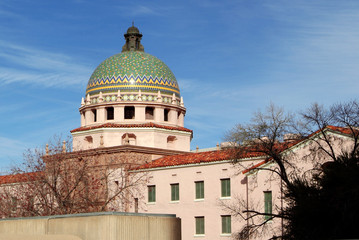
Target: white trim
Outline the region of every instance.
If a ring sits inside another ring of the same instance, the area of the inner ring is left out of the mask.
[[[194,202],[204,202],[205,199],[203,198],[197,198],[199,199],[194,199]]]
[[[221,233],[220,236],[223,237],[231,237],[232,235],[232,233]]]
[[[215,160],[211,162],[202,162],[189,164],[185,164],[169,166],[158,167],[141,169],[139,170],[132,170],[128,172],[143,172],[152,171],[165,170],[177,168],[196,167],[206,165],[213,165],[227,163],[232,163],[233,161],[234,160],[230,160],[226,159],[228,160]],[[261,160],[265,160],[266,156],[259,156],[261,157],[245,158],[240,160],[241,162],[248,161]],[[158,159],[154,160],[155,161]]]
[[[87,135],[91,133],[95,133],[112,132],[122,132],[120,131],[127,132],[129,131],[134,132],[153,132],[171,133],[171,134],[175,133],[179,135],[183,135],[185,136],[192,135],[192,132],[183,131],[179,130],[172,130],[154,126],[155,127],[130,127],[126,128],[122,127],[118,128],[114,127],[108,127],[110,128],[105,127],[101,127],[82,131],[78,131],[71,133],[74,136],[78,136]],[[172,127],[176,128],[176,126],[169,126],[167,127]]]
[[[198,238],[199,237],[205,237],[205,234],[195,234],[194,237]]]
[[[227,196],[229,197],[221,197],[218,199],[223,200],[230,200],[231,198],[231,196]]]

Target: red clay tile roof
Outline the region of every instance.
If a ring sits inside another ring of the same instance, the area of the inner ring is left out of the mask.
[[[345,134],[352,135],[353,133],[350,128],[346,127],[342,127],[332,126],[330,125],[326,127],[328,128],[328,129],[339,132]],[[358,129],[355,129],[356,133],[358,133]]]
[[[347,127],[338,127],[336,126],[328,125],[326,128],[343,134],[351,135],[354,133]],[[269,159],[267,159],[263,161],[241,172],[244,174],[249,172],[265,164],[271,160]],[[300,140],[294,142],[289,146],[286,147],[289,148],[303,141],[316,134],[320,132],[322,130],[317,130],[317,131],[311,134],[307,137]],[[284,148],[283,150],[285,150]]]
[[[193,164],[206,163],[233,159],[233,152],[232,148],[227,150],[220,150],[203,152],[193,153],[174,155],[163,157],[146,164],[140,166],[136,169],[146,169],[163,167],[176,166]],[[250,152],[244,151],[240,153],[240,158],[248,158],[255,157],[264,156],[264,154],[259,152]]]
[[[265,160],[260,162],[257,164],[241,172],[244,174],[250,171],[259,167],[260,166],[261,166],[270,161],[269,157],[268,159]]]
[[[192,133],[192,130],[182,127],[174,127],[163,125],[161,125],[150,122],[151,123],[137,124],[121,124],[111,123],[107,123],[100,125],[85,127],[81,127],[74,129],[70,131],[71,133],[76,132],[83,131],[100,128],[160,128],[164,129],[171,130],[183,131]]]
[[[23,173],[19,174],[7,175],[0,176],[0,185],[3,184],[17,183],[34,181],[39,178],[43,175],[43,172],[31,172],[27,173]]]
[[[246,148],[242,148],[241,151],[231,149],[212,151],[185,154],[166,156],[143,165],[137,168],[137,170],[143,169],[147,169],[165,167],[185,165],[219,161],[226,160],[231,160],[234,156],[238,159],[241,159],[254,157],[267,156],[264,152],[259,150],[255,151],[256,148],[250,149]],[[279,143],[274,146],[278,151],[283,151],[303,141],[308,138],[304,138],[302,139],[290,142]],[[329,129],[345,134],[349,134],[350,130],[346,128],[332,126],[328,126],[328,130]],[[241,173],[246,173],[270,161],[270,159],[266,159],[248,169],[245,170]],[[236,151],[236,153],[232,152]]]

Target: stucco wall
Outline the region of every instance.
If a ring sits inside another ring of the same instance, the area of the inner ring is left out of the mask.
[[[203,164],[174,168],[166,168],[159,170],[149,172],[149,180],[148,185],[156,185],[156,203],[147,203],[147,188],[143,190],[146,194],[144,208],[139,210],[150,213],[174,213],[182,219],[182,239],[186,240],[195,239],[217,240],[220,239],[231,239],[231,234],[222,234],[221,223],[221,215],[229,215],[227,210],[221,205],[229,205],[234,204],[239,200],[236,198],[243,198],[246,192],[246,186],[242,181],[244,176],[236,174],[240,170],[228,161],[209,164]],[[221,198],[221,179],[231,178],[231,197]],[[200,236],[195,234],[195,217],[203,217],[205,218],[205,236]],[[195,181],[204,181],[204,199],[199,200],[195,199]],[[179,201],[171,202],[171,188],[170,184],[179,183]],[[238,217],[232,216],[232,232],[236,232],[244,221]]]

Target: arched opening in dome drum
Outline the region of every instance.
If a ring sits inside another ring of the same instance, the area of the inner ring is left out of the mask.
[[[135,107],[133,106],[125,106],[124,111],[124,118],[127,119],[135,119]]]
[[[154,108],[152,107],[146,107],[145,112],[146,120],[153,120],[154,118]]]
[[[113,120],[114,118],[114,107],[107,107],[106,110],[107,120]]]
[[[122,145],[136,145],[136,135],[132,133],[126,133],[122,135]]]
[[[93,143],[93,137],[91,136],[87,136],[84,138],[86,145],[87,143],[87,148],[91,148]]]
[[[95,109],[93,109],[91,110],[93,118],[93,122],[97,122],[97,110]]]
[[[168,136],[167,139],[167,148],[170,149],[174,149],[175,147],[175,143],[177,139],[175,136]]]
[[[168,121],[169,117],[169,109],[164,109],[164,121]]]

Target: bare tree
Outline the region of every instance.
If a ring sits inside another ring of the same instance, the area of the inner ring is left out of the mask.
[[[261,153],[265,158],[265,162],[273,162],[273,167],[258,166],[254,169],[269,171],[271,176],[280,181],[283,193],[282,200],[286,202],[286,206],[270,214],[258,210],[253,206],[249,206],[244,201],[239,201],[237,206],[223,206],[234,214],[240,214],[247,223],[237,236],[240,239],[246,239],[253,235],[262,233],[268,222],[280,218],[285,228],[279,235],[283,238],[291,239],[290,230],[290,224],[294,224],[293,218],[293,210],[302,199],[308,196],[311,191],[316,194],[320,188],[318,178],[323,171],[322,166],[323,162],[338,161],[344,156],[355,158],[358,153],[359,133],[358,129],[359,117],[359,105],[356,100],[348,103],[336,104],[327,109],[315,103],[300,115],[300,121],[295,121],[295,115],[284,112],[282,108],[275,107],[272,103],[264,112],[256,112],[248,125],[239,124],[226,134],[226,140],[233,143],[233,160],[242,170],[249,167],[239,160],[244,153]],[[311,141],[310,150],[305,156],[301,156],[301,161],[311,161],[313,167],[309,173],[296,168],[295,154],[290,148],[296,144],[306,140]],[[341,132],[340,137],[332,132]],[[338,144],[342,148],[338,151]],[[278,238],[274,235],[272,239]]]
[[[52,215],[117,210],[125,211],[129,209],[129,203],[134,197],[139,195],[138,188],[142,186],[146,180],[146,173],[133,175],[129,174],[129,169],[133,168],[136,164],[114,156],[102,154],[90,155],[82,151],[74,152],[70,152],[71,144],[63,142],[58,139],[46,147],[45,151],[40,149],[30,150],[25,153],[23,165],[14,168],[14,175],[11,177],[17,176],[16,181],[10,184],[1,184],[0,189],[1,205],[3,206],[11,204],[16,206],[16,211],[1,212],[4,217],[21,216],[29,216]]]

